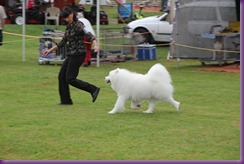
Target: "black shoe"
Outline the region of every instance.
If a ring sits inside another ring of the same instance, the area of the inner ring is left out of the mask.
[[[92,102],[95,102],[99,93],[100,89],[101,88],[97,88],[92,94],[92,99],[93,97]]]
[[[73,103],[71,102],[69,103],[59,103],[56,105],[73,105]]]

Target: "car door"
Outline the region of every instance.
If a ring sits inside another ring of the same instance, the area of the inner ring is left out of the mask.
[[[172,36],[173,24],[170,24],[170,23],[166,21],[166,16],[163,16],[163,17],[159,19],[157,26],[157,33],[156,33],[157,35],[155,37],[155,41],[164,42],[170,42],[170,40]]]

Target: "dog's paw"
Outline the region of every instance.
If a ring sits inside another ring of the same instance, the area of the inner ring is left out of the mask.
[[[178,103],[176,109],[178,112],[180,109],[180,103]]]
[[[136,107],[131,107],[131,109],[136,110],[137,110],[141,109],[141,105],[138,104]]]
[[[151,111],[143,111],[143,113],[148,114],[154,113]]]
[[[110,114],[114,114],[118,112],[116,112],[112,110],[113,111],[107,112]]]
[[[133,103],[132,101],[131,105],[131,109],[137,110],[141,108],[141,104]]]
[[[137,109],[141,108],[141,104],[137,104],[136,107]]]

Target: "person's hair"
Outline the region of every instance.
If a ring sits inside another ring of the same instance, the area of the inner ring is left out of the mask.
[[[73,20],[75,21],[79,19],[77,17],[75,11],[73,11],[73,9],[67,6],[67,7],[64,8],[61,13],[61,17],[64,18],[68,17],[72,12],[73,14]]]

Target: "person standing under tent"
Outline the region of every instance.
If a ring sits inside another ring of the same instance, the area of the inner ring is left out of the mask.
[[[0,47],[3,43],[2,44],[3,40],[3,29],[5,25],[5,20],[7,17],[4,7],[0,5]]]
[[[61,67],[58,78],[59,82],[59,93],[61,101],[60,101],[59,105],[69,105],[73,104],[72,100],[70,96],[70,92],[69,85],[70,85],[79,89],[87,92],[91,94],[92,98],[92,102],[95,102],[99,93],[100,88],[94,85],[84,81],[77,79],[79,73],[79,69],[85,59],[86,55],[84,41],[84,36],[87,36],[94,45],[94,51],[97,52],[99,51],[96,39],[94,35],[86,30],[84,24],[79,21],[74,11],[70,7],[66,7],[62,10],[61,17],[67,22],[67,26],[63,37],[60,42],[55,45],[51,48],[45,51],[44,53],[46,56],[53,51],[57,50],[59,48],[64,47],[68,43],[68,47],[66,57]]]

